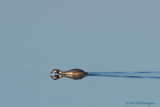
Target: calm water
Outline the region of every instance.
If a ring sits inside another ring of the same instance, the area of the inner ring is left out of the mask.
[[[160,81],[159,77],[160,65],[160,14],[158,14],[160,9],[160,1],[152,0],[131,0],[68,0],[1,0],[0,3],[0,82],[0,107],[149,107],[160,107]],[[70,79],[65,77],[55,80],[52,79],[49,74],[52,69],[68,70],[73,68],[80,68],[91,74],[81,79],[77,80]]]
[[[90,75],[79,80],[75,80],[63,77],[63,78],[57,80],[53,80],[49,75],[50,71],[46,72],[37,68],[37,71],[29,71],[25,70],[22,72],[9,72],[4,74],[6,75],[1,75],[1,100],[3,107],[7,107],[12,106],[17,107],[21,106],[25,107],[34,106],[45,107],[43,106],[54,107],[75,107],[73,106],[80,107],[87,107],[91,106],[95,107],[99,106],[104,107],[109,106],[113,107],[117,106],[122,107],[132,106],[134,105],[129,103],[139,102],[143,102],[145,104],[133,104],[138,107],[138,106],[142,105],[148,106],[149,103],[154,106],[158,107],[160,101],[159,98],[159,92],[160,88],[159,85],[160,79],[155,78],[145,78],[125,77],[130,76],[136,75],[146,77],[154,77],[154,76],[158,77],[160,76],[159,72],[145,72],[146,73],[138,72],[92,72],[93,75]]]

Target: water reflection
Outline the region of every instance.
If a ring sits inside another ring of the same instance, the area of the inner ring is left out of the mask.
[[[141,78],[160,79],[160,72],[156,71],[143,71],[145,72],[139,71],[141,72],[88,72],[88,74],[86,75],[71,75],[55,74],[54,76],[50,76],[51,78],[55,80],[59,79],[63,77],[69,78],[75,80],[79,80],[85,77],[90,77],[88,76],[97,77],[111,77],[126,78],[136,78],[134,79],[139,78]]]
[[[74,80],[78,80],[83,78],[87,76],[81,75],[56,75],[54,76],[50,76],[51,78],[55,80],[59,79],[63,77],[69,78]]]

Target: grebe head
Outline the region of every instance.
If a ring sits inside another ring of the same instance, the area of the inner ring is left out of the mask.
[[[51,71],[50,74],[53,73],[58,74],[60,70],[59,69],[55,69]]]

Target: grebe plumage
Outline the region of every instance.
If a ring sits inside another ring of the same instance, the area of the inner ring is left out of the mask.
[[[78,75],[76,76],[81,75],[87,75],[88,73],[83,71],[82,69],[73,69],[66,71],[62,71],[58,69],[53,69],[55,70],[51,70],[53,71],[49,74],[53,73],[61,75]]]

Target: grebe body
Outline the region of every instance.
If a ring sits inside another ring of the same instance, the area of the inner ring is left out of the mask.
[[[84,70],[78,69],[72,69],[67,71],[63,71],[56,69],[54,69],[54,71],[53,69],[51,73],[55,73],[61,75],[77,75],[75,76],[82,75],[87,75],[89,73],[82,71]]]
[[[65,72],[61,71],[59,72],[60,74],[65,75],[87,75],[89,73],[82,71],[84,70],[78,69],[70,69],[72,70],[64,71]]]

